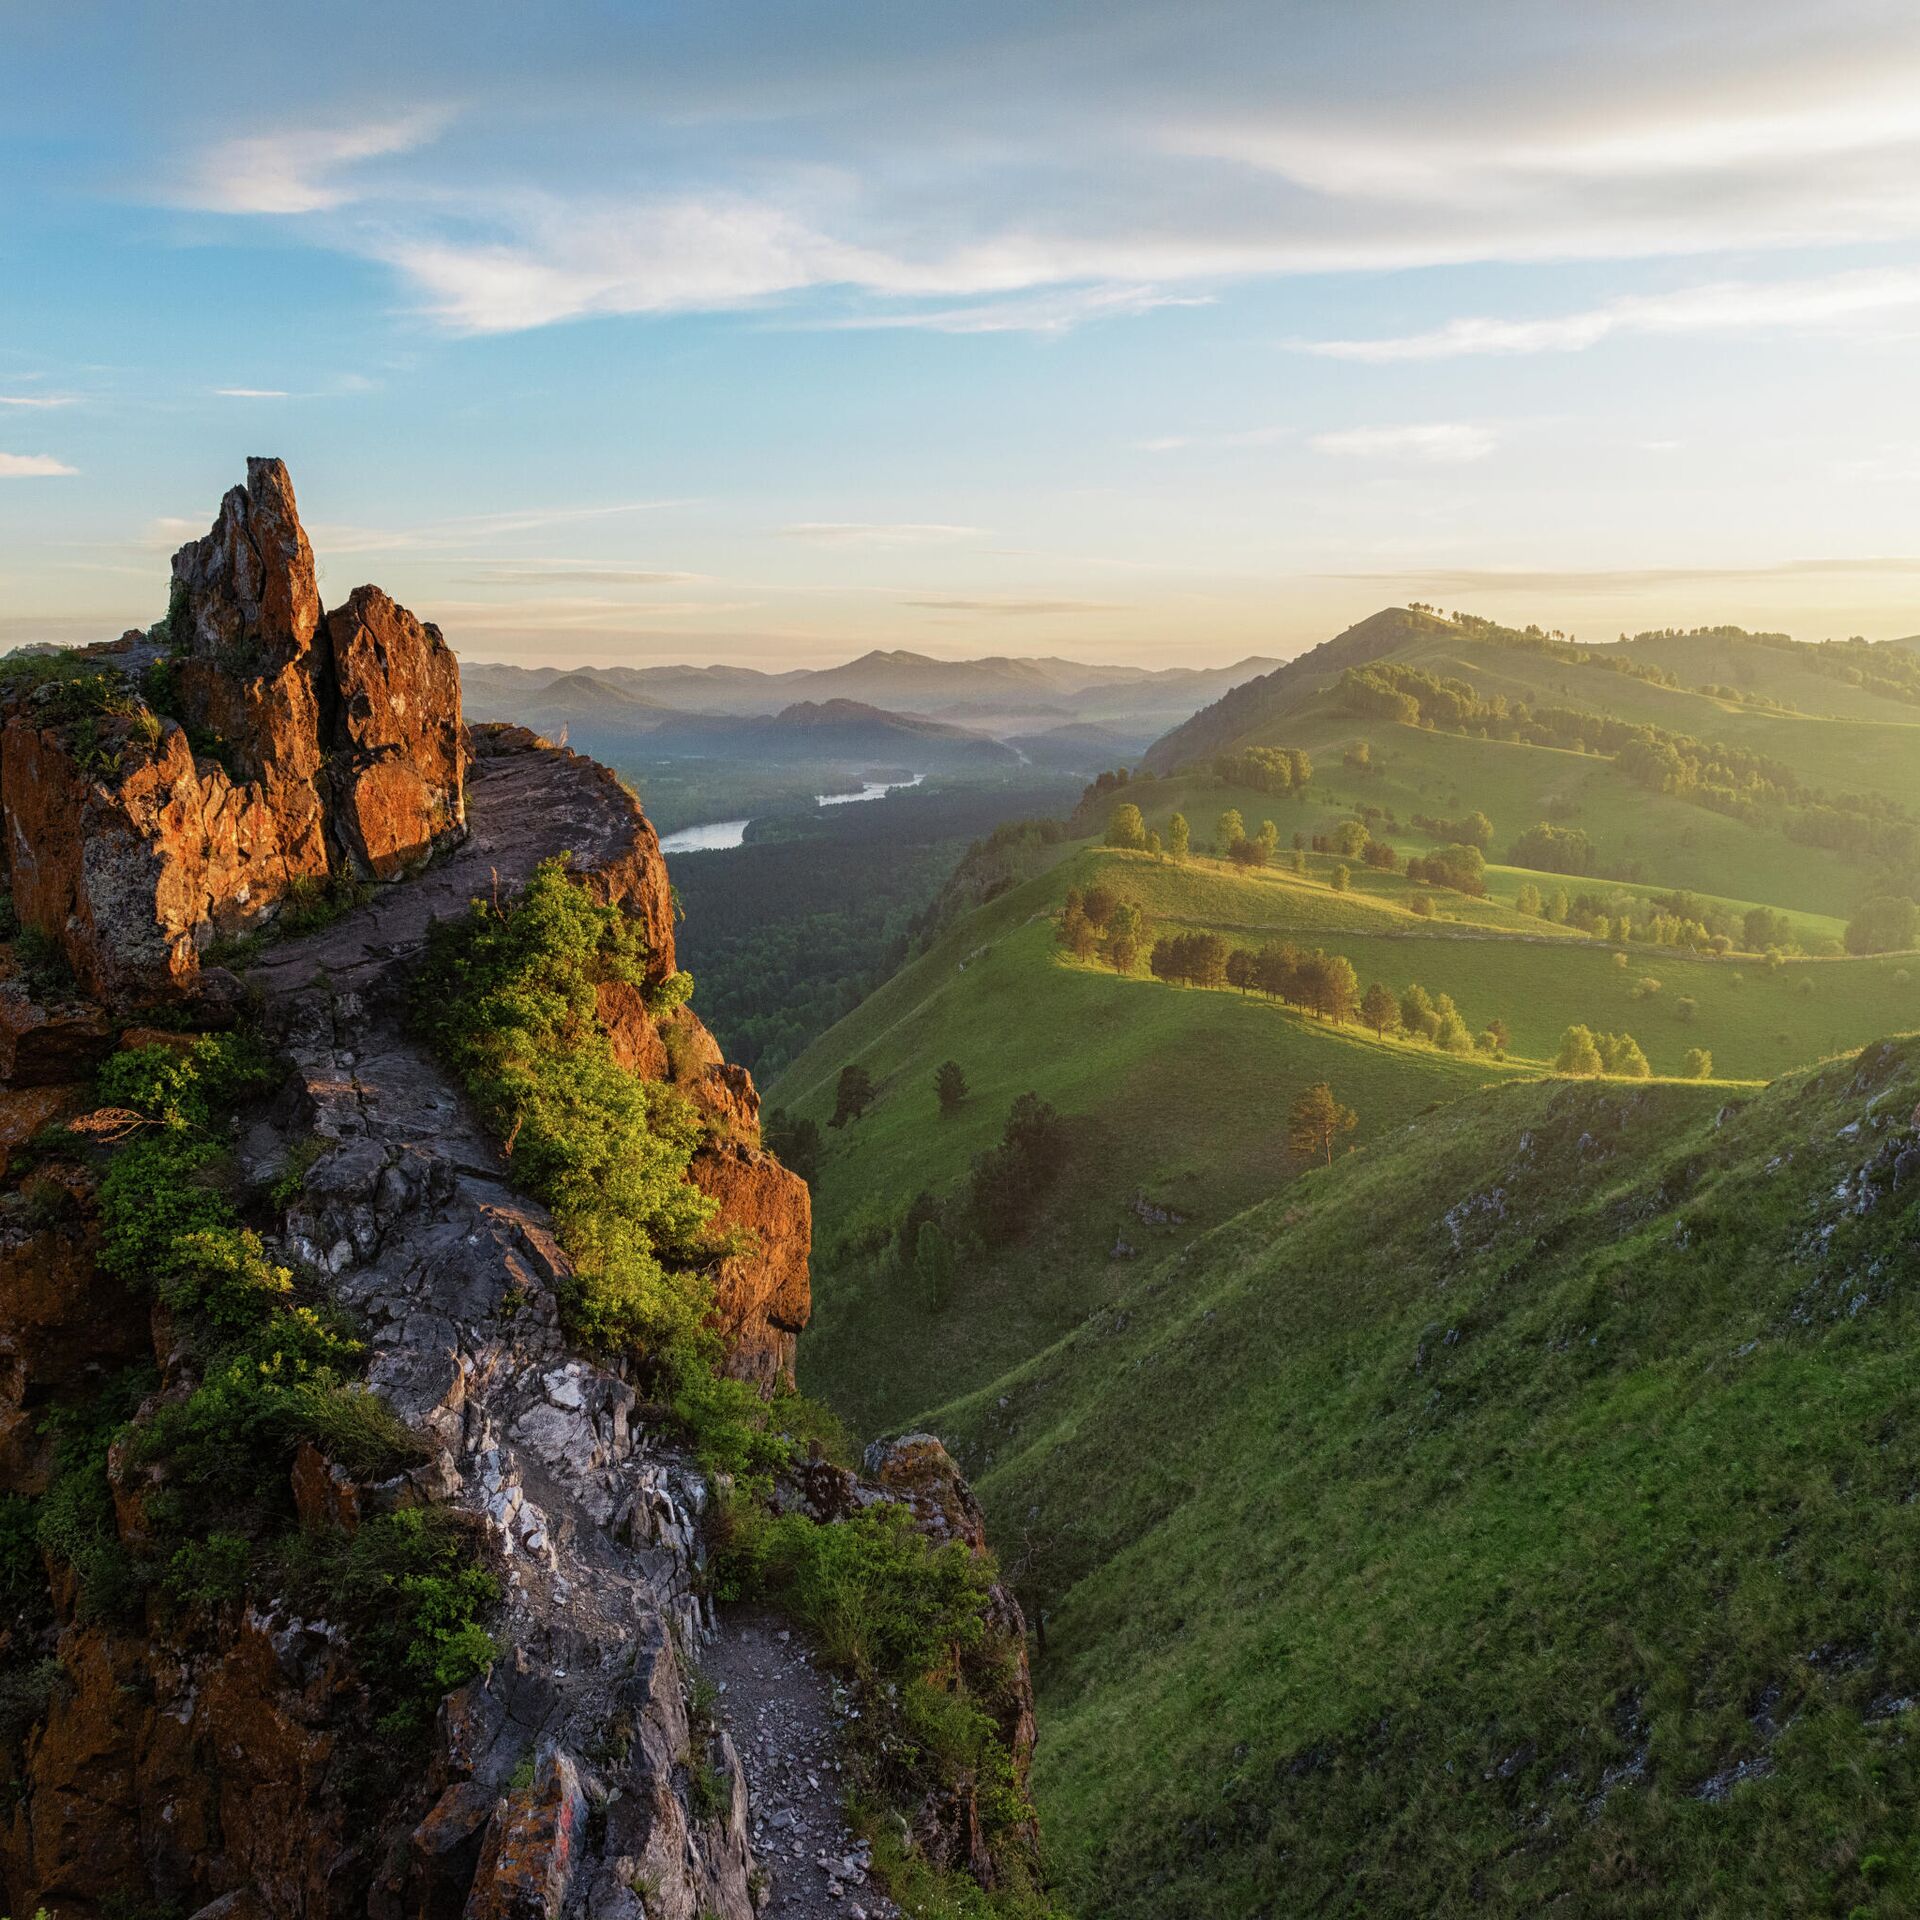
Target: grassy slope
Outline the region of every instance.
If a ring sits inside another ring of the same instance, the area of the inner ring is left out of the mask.
[[[1815,673],[1788,652],[1686,640],[1635,646],[1628,656],[1670,668],[1691,683],[1732,682],[1806,710],[1772,714],[1684,687],[1672,688],[1479,641],[1424,616],[1389,610],[1330,644],[1324,663],[1306,657],[1266,696],[1237,711],[1227,703],[1169,738],[1155,754],[1183,757],[1252,744],[1302,745],[1315,755],[1317,778],[1306,805],[1373,803],[1409,816],[1481,808],[1495,821],[1498,851],[1525,827],[1547,816],[1586,829],[1607,865],[1636,862],[1650,882],[1843,918],[1877,885],[1870,870],[1669,796],[1645,793],[1594,756],[1393,726],[1344,712],[1324,690],[1339,675],[1345,641],[1378,636],[1360,649],[1369,658],[1388,645],[1392,658],[1438,674],[1464,677],[1484,694],[1582,708],[1754,749],[1784,761],[1813,786],[1835,794],[1875,791],[1920,810],[1920,710]],[[1377,764],[1372,774],[1358,775],[1339,766],[1339,748],[1361,738],[1372,743]],[[1203,789],[1194,796],[1209,821],[1218,810]],[[1290,833],[1293,824],[1255,798]]]
[[[1046,1609],[1038,1789],[1064,1882],[1087,1915],[1912,1913],[1920,1899],[1915,1716],[1887,1708],[1920,1688],[1920,1406],[1913,1389],[1915,1184],[1891,1185],[1920,1087],[1920,1049],[1910,1044],[1775,1086],[1720,1123],[1714,1089],[1517,1083],[1479,1092],[1295,1186],[1136,1280],[1116,1306],[933,1423],[956,1439],[1029,1601]]]
[[[1103,864],[1102,856],[1082,854],[974,913],[805,1053],[770,1089],[767,1100],[826,1123],[840,1066],[857,1059],[874,1075],[879,1095],[866,1117],[827,1140],[816,1196],[816,1315],[801,1349],[802,1380],[863,1431],[896,1424],[962,1385],[983,1382],[1070,1327],[1125,1279],[1128,1263],[1109,1257],[1119,1237],[1144,1246],[1152,1237],[1128,1205],[1140,1191],[1209,1225],[1262,1196],[1292,1171],[1283,1136],[1285,1110],[1304,1085],[1329,1077],[1360,1114],[1363,1140],[1435,1102],[1522,1070],[1373,1039],[1233,994],[1190,991],[1060,960],[1046,916],[1071,880]],[[834,1247],[862,1209],[897,1215],[917,1190],[950,1187],[997,1137],[1011,1100],[1028,1089],[1041,1093],[1073,1121],[1075,1146],[1062,1197],[1037,1239],[962,1271],[953,1303],[939,1317],[885,1262],[835,1258]],[[963,1062],[972,1096],[958,1115],[941,1117],[932,1089],[933,1069],[949,1056]]]
[[[1296,1170],[1282,1143],[1285,1111],[1302,1086],[1324,1077],[1361,1117],[1360,1142],[1476,1085],[1541,1069],[1573,1021],[1635,1033],[1658,1074],[1678,1074],[1689,1047],[1709,1047],[1720,1077],[1757,1079],[1913,1021],[1920,992],[1902,958],[1794,962],[1773,973],[1755,962],[1695,960],[1668,949],[1636,949],[1623,971],[1607,947],[1490,904],[1446,898],[1447,922],[1414,916],[1405,879],[1355,870],[1352,892],[1332,892],[1325,858],[1305,880],[1285,871],[1250,874],[1205,858],[1180,867],[1096,848],[1075,848],[1046,873],[974,913],[806,1052],[769,1090],[769,1101],[826,1123],[839,1068],[856,1060],[873,1074],[879,1095],[866,1117],[827,1139],[817,1191],[816,1315],[800,1357],[804,1381],[863,1431],[895,1425],[1015,1364],[1125,1286],[1129,1267],[1110,1253],[1119,1238],[1142,1250],[1154,1240],[1129,1207],[1140,1192],[1208,1227],[1268,1194]],[[1230,990],[1203,992],[1073,963],[1056,950],[1047,917],[1068,886],[1097,881],[1140,903],[1156,927],[1212,926],[1247,946],[1275,936],[1348,954],[1363,978],[1452,993],[1475,1028],[1499,1015],[1513,1028],[1514,1063],[1448,1058],[1422,1046],[1339,1029]],[[858,1220],[898,1216],[917,1190],[949,1191],[995,1137],[1012,1098],[1031,1088],[1073,1120],[1077,1148],[1059,1200],[1032,1241],[963,1268],[954,1302],[938,1317],[890,1259],[849,1256],[838,1249]],[[941,1116],[931,1088],[934,1068],[947,1057],[961,1061],[973,1094],[959,1115]],[[1633,998],[1635,984],[1651,976],[1662,984],[1652,1001]],[[1698,1003],[1692,1020],[1679,1017],[1683,996]]]
[[[1332,894],[1321,858],[1306,881],[1075,850],[1055,870],[971,917],[799,1060],[770,1096],[825,1121],[838,1068],[859,1058],[883,1084],[873,1113],[830,1143],[817,1201],[824,1247],[802,1373],[862,1426],[931,1423],[963,1448],[1027,1598],[1047,1607],[1040,1787],[1062,1869],[1090,1913],[1817,1912],[1920,1910],[1912,1763],[1873,1701],[1920,1687],[1911,1574],[1920,1425],[1901,1371],[1915,1327],[1894,1282],[1918,1237],[1904,1195],[1859,1218],[1840,1175],[1872,1149],[1920,1091],[1910,1051],[1890,1092],[1841,1072],[1775,1087],[1718,1128],[1724,1086],[1578,1086],[1326,1029],[1227,992],[1195,993],[1064,961],[1039,920],[1071,880],[1119,875],[1160,926],[1215,926],[1250,944],[1273,933],[1348,953],[1365,977],[1452,991],[1472,1023],[1505,1016],[1519,1052],[1545,1056],[1569,1019],[1636,1032],[1660,1070],[1700,1043],[1726,1074],[1763,1076],[1915,1022],[1914,961],[1701,962],[1638,946],[1622,972],[1607,949],[1511,912],[1524,873],[1495,866],[1487,903],[1441,894],[1442,925],[1414,918],[1406,882],[1354,869],[1354,893]],[[1592,756],[1394,728],[1346,715],[1296,673],[1281,717],[1206,742],[1307,746],[1315,786],[1286,802],[1179,778],[1135,786],[1153,826],[1179,805],[1203,840],[1224,806],[1312,835],[1357,806],[1494,817],[1497,853],[1543,816],[1585,827],[1606,863],[1637,862],[1644,892],[1674,886],[1789,911],[1803,941],[1831,941],[1873,877],[1840,859],[1629,783]],[[1735,681],[1809,710],[1786,716],[1461,641],[1440,623],[1399,615],[1366,625],[1362,643],[1520,697],[1592,706],[1780,754],[1818,785],[1920,798],[1919,713],[1748,649],[1682,677]],[[882,1259],[836,1263],[830,1244],[851,1217],[954,1182],[1029,1085],[1073,1117],[1078,1151],[1054,1214],[1022,1248],[966,1272],[938,1315]],[[1293,1088],[1324,1075],[1362,1113],[1365,1150],[1296,1184],[1274,1137]],[[955,1120],[937,1117],[930,1074],[949,1054],[964,1062],[976,1095]],[[1195,1217],[1156,1236],[1124,1208],[1140,1187]],[[1693,1797],[1744,1759],[1774,1768],[1724,1796]],[[1375,770],[1343,769],[1339,748],[1365,737]],[[1144,1248],[1145,1262],[1106,1259],[1116,1229]]]

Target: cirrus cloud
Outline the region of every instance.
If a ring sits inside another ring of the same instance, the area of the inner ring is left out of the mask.
[[[1456,465],[1475,462],[1489,457],[1497,448],[1497,437],[1490,428],[1470,423],[1426,423],[1405,425],[1361,427],[1313,434],[1308,443],[1316,452],[1340,457],[1424,464]]]

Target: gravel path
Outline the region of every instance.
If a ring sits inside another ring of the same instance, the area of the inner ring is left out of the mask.
[[[841,1725],[831,1680],[819,1670],[801,1640],[774,1613],[739,1607],[721,1615],[719,1634],[700,1653],[703,1674],[720,1690],[717,1710],[741,1760],[749,1787],[749,1829],[754,1858],[771,1883],[761,1914],[779,1920],[897,1920],[900,1909],[867,1880],[867,1847],[848,1830],[842,1808],[842,1779],[837,1758]]]

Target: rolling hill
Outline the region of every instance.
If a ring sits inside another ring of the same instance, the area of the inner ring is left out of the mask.
[[[1658,634],[1593,651],[1410,609],[1385,612],[1224,698],[1157,742],[1139,776],[1090,788],[1072,822],[959,875],[939,937],[783,1072],[768,1101],[819,1127],[816,1308],[802,1379],[868,1433],[927,1425],[962,1453],[1027,1605],[1042,1616],[1040,1797],[1073,1910],[1091,1915],[1593,1911],[1616,1914],[1910,1911],[1920,1879],[1904,1747],[1920,1666],[1903,1574],[1920,1451],[1901,1378],[1911,1339],[1920,1046],[1879,1041],[1920,1025],[1920,955],[1846,950],[1865,902],[1918,890],[1909,831],[1920,808],[1920,672],[1763,636]],[[1323,949],[1389,989],[1451,996],[1464,1022],[1453,1049],[1224,985],[1190,985],[1067,950],[1056,928],[1069,888],[1133,905],[1154,942],[1213,933],[1224,950]],[[980,1181],[1019,1094],[1057,1108],[1056,1166],[1014,1233],[988,1232]],[[1289,1108],[1317,1080],[1358,1116],[1331,1168],[1288,1146]],[[1555,1062],[1575,1026],[1636,1039],[1647,1078],[1568,1079]],[[1482,812],[1488,853],[1476,892],[1406,868],[1456,843]],[[1101,844],[1123,801],[1168,845],[1177,811],[1193,828],[1188,858]],[[1275,825],[1265,865],[1215,857],[1216,820]],[[1307,754],[1312,777],[1282,794],[1257,748]],[[864,1113],[829,1127],[847,1066],[872,1083]],[[943,1112],[933,1074],[952,1059],[969,1091]],[[932,1219],[958,1256],[926,1258],[917,1222]]]

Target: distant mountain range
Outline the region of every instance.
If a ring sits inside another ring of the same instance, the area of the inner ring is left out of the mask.
[[[773,673],[725,665],[542,669],[473,662],[463,666],[463,696],[470,718],[515,720],[598,753],[644,750],[663,757],[748,751],[778,757],[874,757],[912,743],[921,766],[1010,762],[1019,756],[1003,740],[1046,764],[1091,770],[1126,756],[1235,687],[1267,673],[1280,663],[1254,656],[1223,668],[1150,669],[1040,657],[945,661],[902,650],[877,650],[838,666]],[[721,722],[778,723],[745,728]]]

